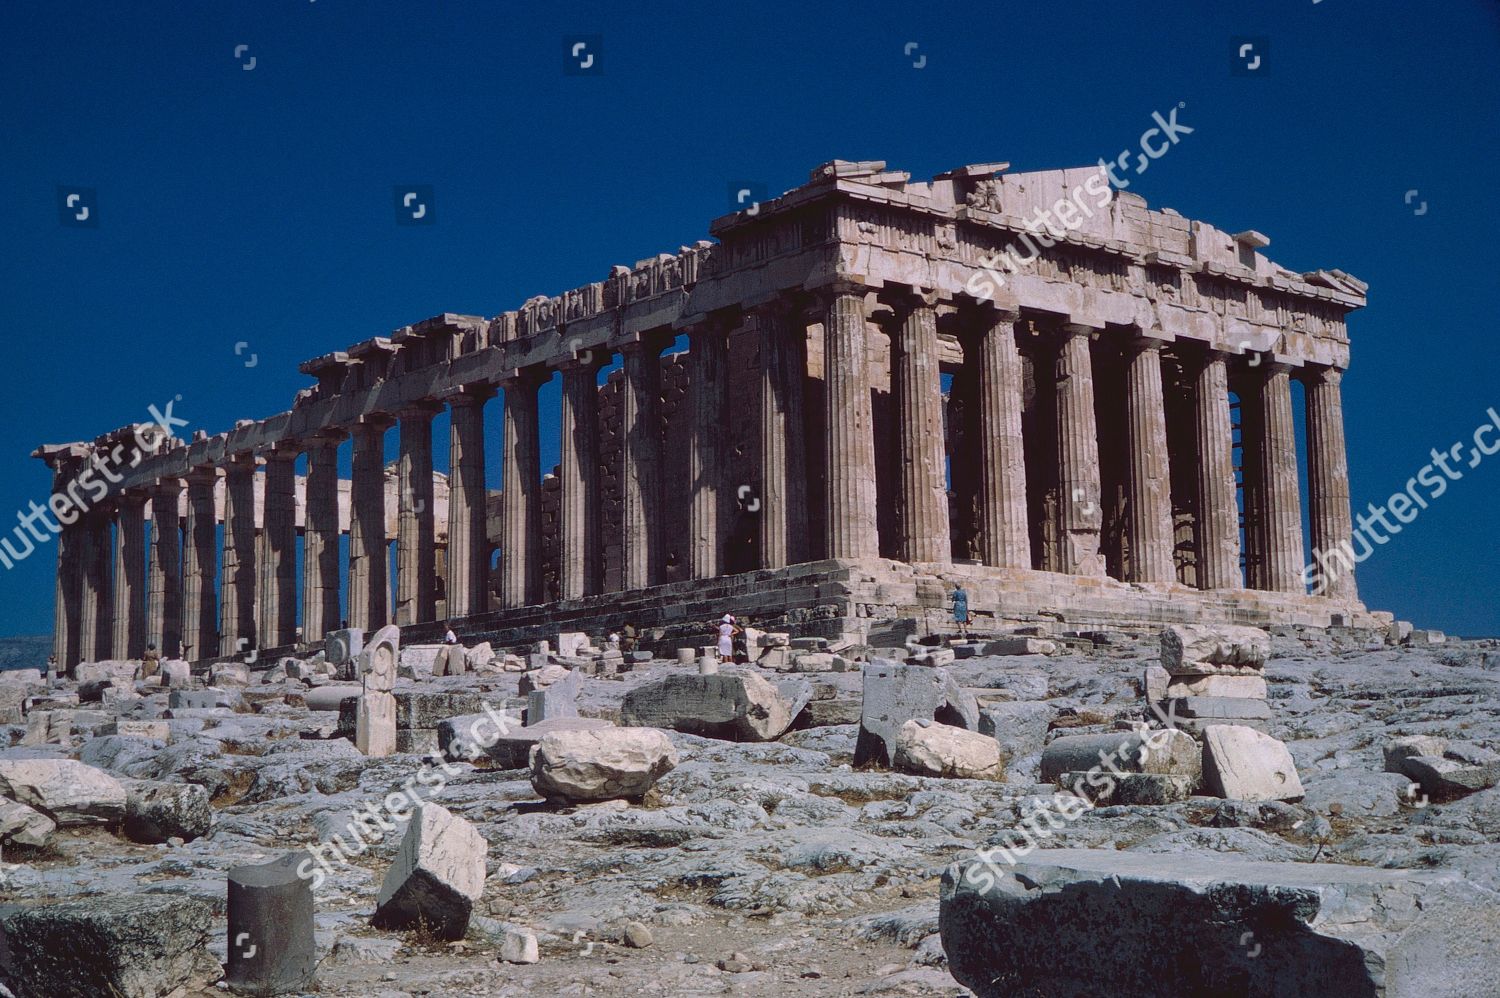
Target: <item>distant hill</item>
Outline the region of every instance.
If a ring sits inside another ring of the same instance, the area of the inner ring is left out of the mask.
[[[0,638],[0,670],[28,668],[45,669],[47,658],[51,653],[53,640],[51,635],[24,635]]]

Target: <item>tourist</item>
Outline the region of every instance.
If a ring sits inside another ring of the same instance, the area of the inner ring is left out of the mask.
[[[626,622],[622,628],[620,645],[622,652],[628,653],[637,651],[638,643],[637,631],[633,623]]]
[[[154,643],[148,643],[146,650],[142,658],[142,670],[141,674],[143,679],[155,676],[159,670],[160,656]]]
[[[444,644],[451,645],[457,644],[458,640],[450,622],[446,627],[444,638],[443,640]]]
[[[718,641],[717,648],[721,664],[733,664],[733,643],[734,635],[738,632],[733,615],[727,613],[722,616],[718,625]]]
[[[952,612],[954,621],[959,627],[961,635],[966,639],[969,620],[968,595],[960,583],[955,582],[952,592]]]

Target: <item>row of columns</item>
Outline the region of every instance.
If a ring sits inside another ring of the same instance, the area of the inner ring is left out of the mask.
[[[431,621],[437,610],[431,423],[446,401],[451,420],[446,615],[459,619],[488,610],[484,408],[498,388],[503,392],[502,609],[543,602],[538,388],[550,372],[526,368],[437,400],[428,400],[264,452],[263,518],[258,532],[254,517],[255,455],[241,454],[226,461],[222,550],[215,551],[214,468],[205,467],[115,500],[113,547],[107,518],[95,517],[63,533],[58,590],[86,592],[74,633],[81,658],[138,653],[147,641],[171,655],[184,642],[195,657],[232,653],[252,633],[262,648],[292,644],[297,633],[295,459],[306,452],[304,566],[300,611],[304,640],[317,640],[339,621],[340,583],[337,447],[353,436],[347,620],[357,628]],[[759,344],[760,566],[776,568],[813,558],[866,559],[880,555],[866,287],[843,283],[820,290],[811,316],[788,298],[748,308]],[[941,566],[951,560],[937,298],[929,293],[888,291],[895,429],[896,551],[907,562]],[[1024,365],[1016,330],[1020,313],[985,305],[969,310],[963,346],[978,395],[978,551],[985,565],[1032,568],[1022,410]],[[1268,362],[1248,369],[1250,391],[1241,390],[1249,587],[1303,592],[1301,519],[1288,367]],[[1090,327],[1063,325],[1036,390],[1052,392],[1059,504],[1056,570],[1101,576],[1102,499]],[[660,354],[673,333],[658,328],[623,344],[621,586],[636,589],[666,581]],[[689,331],[687,566],[693,579],[722,574],[725,532],[737,499],[728,481],[728,332],[742,316],[715,314]],[[1124,347],[1128,582],[1169,583],[1174,580],[1172,505],[1160,340],[1137,336]],[[603,589],[597,375],[604,352],[593,349],[562,362],[559,585],[563,600],[593,595]],[[1191,373],[1196,459],[1196,550],[1200,588],[1240,586],[1240,534],[1227,355],[1206,349]],[[1316,369],[1306,375],[1312,543],[1328,551],[1349,537],[1351,528],[1338,370]],[[806,320],[823,326],[822,552],[812,551],[805,434]],[[399,424],[396,601],[389,607],[383,440]],[[1353,579],[1345,572],[1329,594],[1353,599]],[[148,559],[143,557],[145,502],[154,522]],[[185,535],[175,528],[183,485],[187,490]]]

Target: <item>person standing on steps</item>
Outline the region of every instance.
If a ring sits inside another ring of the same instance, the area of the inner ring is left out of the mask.
[[[955,582],[952,592],[952,612],[954,622],[958,625],[961,635],[967,641],[969,620],[968,593],[960,583]]]

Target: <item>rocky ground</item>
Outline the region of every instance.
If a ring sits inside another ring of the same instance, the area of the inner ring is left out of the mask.
[[[963,658],[946,668],[984,704],[1031,703],[1005,713],[1006,782],[923,777],[852,765],[858,723],[801,727],[770,743],[736,743],[670,732],[681,762],[641,802],[562,806],[541,802],[525,772],[458,763],[436,801],[475,825],[488,844],[487,877],[468,936],[455,944],[370,928],[376,893],[401,837],[394,831],[328,877],[316,893],[320,994],[373,996],[672,995],[967,995],[949,974],[937,931],[941,871],[965,853],[995,843],[1056,793],[1035,783],[1043,741],[1059,735],[1111,731],[1122,721],[1147,719],[1140,676],[1159,656],[1155,639],[1116,636],[1089,651],[1076,644],[1061,654]],[[1397,735],[1434,734],[1500,750],[1500,641],[1456,642],[1415,649],[1288,633],[1276,636],[1270,665],[1271,734],[1289,744],[1307,794],[1300,804],[1237,802],[1201,797],[1162,806],[1101,806],[1051,832],[1045,846],[1165,853],[1231,852],[1244,858],[1415,869],[1456,869],[1476,885],[1500,891],[1500,788],[1434,802],[1402,775],[1384,772],[1383,747]],[[288,679],[236,709],[174,711],[170,742],[122,734],[75,738],[74,745],[18,745],[26,726],[0,726],[0,759],[72,757],[121,777],[199,783],[212,792],[213,828],[194,841],[136,845],[110,827],[62,828],[41,848],[6,847],[0,902],[126,894],[186,895],[205,901],[217,913],[215,955],[224,960],[226,871],[344,831],[352,811],[397,789],[424,765],[415,753],[366,760],[347,739],[302,737],[333,718],[305,708],[305,684]],[[584,716],[613,717],[630,688],[688,667],[659,660],[625,674],[585,678],[578,708]],[[862,674],[854,671],[803,676],[815,686],[816,721],[857,720]],[[425,679],[423,689],[479,691],[495,706],[516,706],[517,674]],[[500,940],[517,925],[537,934],[541,960],[528,965],[499,961]],[[154,693],[136,713],[164,713],[166,694]],[[208,981],[183,995],[223,993]]]

